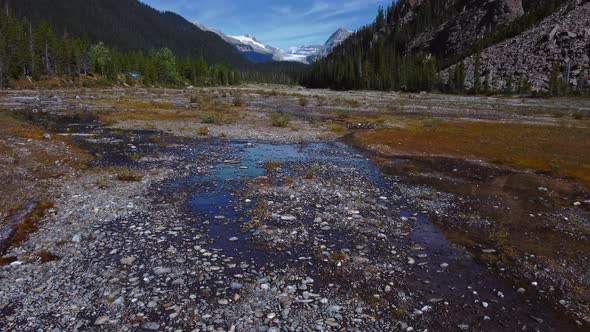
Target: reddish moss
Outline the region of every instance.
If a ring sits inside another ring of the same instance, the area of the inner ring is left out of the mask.
[[[44,217],[49,209],[53,207],[53,203],[47,202],[40,202],[33,212],[18,228],[12,245],[17,245],[21,243],[27,239],[30,234],[38,230]]]
[[[393,128],[355,134],[355,140],[366,148],[389,154],[443,155],[476,160],[482,160],[511,167],[532,169],[550,173],[554,175],[575,178],[590,185],[590,130],[581,127],[564,128],[559,126],[513,123],[459,121],[427,121],[421,125]]]
[[[53,261],[57,261],[61,259],[60,257],[48,251],[45,250],[34,254],[33,257],[37,259],[42,263],[45,263]]]
[[[7,265],[13,262],[17,261],[17,258],[13,256],[9,256],[5,257],[0,257],[0,266]]]

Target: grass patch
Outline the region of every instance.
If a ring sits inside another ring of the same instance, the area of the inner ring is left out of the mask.
[[[345,105],[352,108],[358,108],[362,106],[361,102],[355,99],[345,98],[339,97],[334,100],[337,104],[341,105]]]
[[[196,95],[191,95],[189,98],[190,103],[197,104],[199,104],[200,103],[202,99],[201,95],[200,95],[194,94]]]
[[[301,96],[299,99],[299,105],[303,107],[307,107],[309,105],[309,101],[305,96]]]
[[[328,127],[329,130],[334,133],[340,135],[345,134],[347,131],[347,127],[341,124],[333,123],[335,124],[330,124]]]
[[[112,124],[121,121],[133,120],[138,121],[170,121],[188,119],[194,119],[198,117],[195,113],[166,110],[154,110],[140,111],[132,110],[123,112],[119,111],[100,115],[101,122],[104,124]]]
[[[30,139],[43,139],[43,132],[37,127],[27,122],[25,114],[17,111],[9,111],[0,109],[0,136],[13,136],[25,138]]]
[[[233,96],[232,105],[236,107],[240,107],[244,105],[244,103],[242,95],[239,93],[237,93]]]
[[[264,164],[264,168],[268,174],[275,171],[283,166],[283,163],[278,161],[271,161],[273,160],[267,162]]]
[[[127,182],[137,182],[142,180],[143,179],[143,175],[136,171],[132,169],[128,168],[116,168],[111,170],[116,172],[116,177],[118,181]]]
[[[210,131],[208,127],[204,127],[197,129],[197,134],[200,136],[208,136],[210,133]]]
[[[316,101],[317,108],[318,107],[324,107],[326,105],[327,99],[326,97],[317,95],[316,97],[315,95]]]
[[[206,111],[197,112],[200,119],[201,123],[218,125],[235,123],[242,119],[243,119],[244,115],[234,110],[210,110]]]
[[[172,109],[174,105],[170,102],[148,101],[126,100],[115,101],[114,107],[118,109],[128,109],[140,111],[145,110]]]
[[[313,165],[306,171],[304,175],[304,179],[310,180],[316,178],[316,175],[319,169],[319,166],[317,165]]]
[[[210,115],[206,115],[201,118],[201,122],[207,124],[221,124],[223,123],[223,119],[221,115],[217,114],[208,114]]]
[[[54,261],[58,261],[62,258],[46,250],[44,250],[37,253],[33,254],[33,258],[41,262],[41,263],[45,263]]]
[[[351,117],[353,113],[353,111],[352,110],[344,109],[339,109],[341,110],[337,110],[336,115],[338,119],[345,120]]]
[[[289,126],[290,121],[290,117],[288,114],[284,114],[279,112],[274,112],[270,114],[271,125],[274,127],[285,128]]]
[[[432,155],[446,155],[475,160],[483,160],[505,166],[542,171],[558,176],[569,177],[590,183],[590,129],[573,127],[566,130],[557,126],[507,123],[473,122],[435,122],[428,121],[421,123],[398,128],[392,128],[360,133],[355,136],[355,140],[363,146],[369,148],[373,146],[382,152],[389,153]]]

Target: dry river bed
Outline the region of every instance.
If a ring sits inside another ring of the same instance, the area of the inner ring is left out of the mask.
[[[395,163],[374,160],[374,155],[349,145],[343,139],[296,143],[284,139],[266,140],[232,137],[228,139],[187,137],[154,130],[115,129],[100,125],[94,118],[62,117],[48,112],[33,118],[52,135],[67,134],[72,142],[95,157],[87,169],[65,179],[54,188],[55,207],[51,208],[42,227],[21,244],[7,250],[11,262],[0,267],[0,330],[11,331],[492,331],[585,331],[590,324],[587,302],[562,284],[570,282],[566,275],[551,279],[540,270],[528,275],[514,266],[535,257],[523,256],[511,264],[490,259],[500,250],[483,243],[466,246],[445,226],[445,222],[467,229],[466,220],[483,228],[494,220],[474,219],[461,192],[430,181],[404,177]],[[563,264],[576,263],[576,285],[588,285],[588,238],[575,238],[583,244],[576,260],[557,262]],[[492,172],[493,168],[468,163],[449,166],[451,170],[438,170],[439,174]],[[121,181],[114,171],[128,168],[136,181]],[[587,202],[582,201],[576,216],[587,221]],[[49,251],[54,258],[42,263],[34,254]]]

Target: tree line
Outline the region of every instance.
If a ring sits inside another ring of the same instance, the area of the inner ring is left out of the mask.
[[[58,37],[47,23],[41,23],[36,26],[25,18],[21,20],[5,13],[0,13],[0,86],[8,86],[11,82],[23,79],[38,80],[50,77],[76,78],[82,75],[90,75],[109,82],[120,81],[127,81],[131,83],[171,85],[185,84],[200,85],[226,85],[241,84],[242,76],[240,71],[232,69],[225,65],[208,65],[203,57],[176,57],[168,47],[149,51],[132,51],[124,52],[101,43],[94,44],[87,38],[71,38],[66,34]]]

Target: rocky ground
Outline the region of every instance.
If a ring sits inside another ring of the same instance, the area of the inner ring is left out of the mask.
[[[484,230],[497,220],[463,191],[392,170],[392,165],[374,160],[371,154],[346,145],[321,117],[333,117],[346,106],[371,115],[396,104],[409,114],[421,111],[463,117],[551,122],[562,108],[552,101],[531,101],[452,97],[454,104],[443,96],[388,96],[378,93],[361,96],[328,92],[298,92],[313,101],[303,107],[300,95],[275,95],[275,91],[243,90],[245,115],[238,122],[210,124],[201,120],[123,119],[103,127],[97,120],[103,112],[112,112],[117,97],[136,94],[157,101],[171,101],[176,111],[189,107],[189,91],[134,91],[10,92],[1,97],[1,103],[10,109],[39,111],[31,120],[54,137],[62,137],[94,158],[86,166],[58,177],[44,190],[54,201],[39,229],[4,255],[7,264],[0,267],[0,328],[13,331],[47,330],[52,331],[98,330],[207,331],[504,331],[508,330],[567,331],[585,330],[589,323],[586,293],[565,286],[588,287],[588,240],[580,230],[574,234],[579,244],[576,261],[569,256],[553,263],[571,266],[573,275],[546,275],[536,257],[518,256],[512,263],[490,259],[499,249],[483,241],[474,246],[458,239],[450,224],[467,231]],[[479,184],[477,177],[495,168],[447,164],[453,169],[461,169],[462,182]],[[553,213],[559,220],[566,214],[588,223],[588,206],[580,192],[577,207]],[[287,128],[269,126],[267,114],[278,109],[288,110],[293,119]],[[587,108],[583,101],[569,101],[566,112]],[[45,138],[30,142],[22,148],[57,144]],[[429,169],[441,179],[451,177],[452,169]],[[568,241],[572,228],[564,228],[561,241]],[[526,263],[539,269],[527,276],[532,269],[517,269]],[[205,125],[211,130],[205,136],[195,130]],[[522,103],[521,112],[508,111],[513,105]],[[509,204],[501,199],[498,193],[496,204]]]

